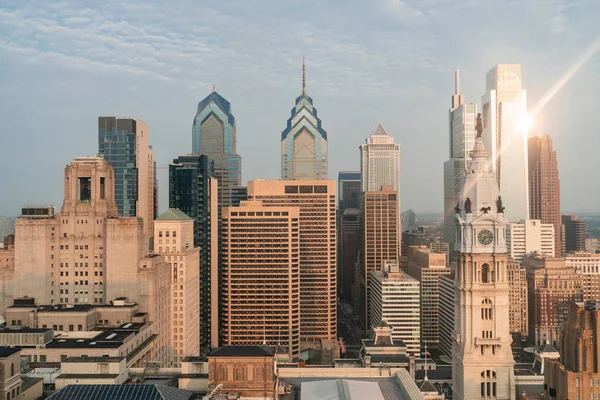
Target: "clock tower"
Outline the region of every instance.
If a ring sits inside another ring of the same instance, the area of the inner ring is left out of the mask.
[[[507,255],[506,237],[507,223],[504,219],[504,209],[494,171],[481,137],[482,127],[479,113],[477,119],[477,135],[471,161],[466,174],[464,189],[456,208],[455,220],[456,238],[455,244],[457,264],[455,278],[455,314],[452,358],[453,364],[453,398],[461,400],[484,399],[515,399],[514,361],[511,349],[512,340],[509,331],[509,286],[507,274]]]

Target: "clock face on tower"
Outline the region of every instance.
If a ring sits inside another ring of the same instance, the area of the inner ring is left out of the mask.
[[[488,230],[480,230],[478,234],[478,240],[480,244],[485,245],[490,245],[492,242],[494,237],[492,232]]]

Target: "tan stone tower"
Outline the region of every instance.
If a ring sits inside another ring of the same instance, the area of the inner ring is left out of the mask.
[[[457,264],[455,284],[455,327],[453,349],[453,398],[462,400],[481,399],[515,399],[514,361],[511,350],[511,337],[509,333],[509,288],[507,270],[508,257],[506,242],[507,224],[504,219],[504,211],[494,171],[481,137],[481,121],[478,115],[477,136],[462,195],[457,205],[455,218],[456,236],[455,244]]]

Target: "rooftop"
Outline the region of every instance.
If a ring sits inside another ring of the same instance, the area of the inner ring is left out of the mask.
[[[169,210],[160,215],[156,220],[159,221],[164,221],[185,220],[193,220],[193,219],[179,209],[169,209]]]
[[[95,306],[88,304],[77,304],[71,305],[60,304],[56,305],[42,305],[38,307],[37,312],[75,312],[88,311],[93,310]]]
[[[211,357],[269,357],[274,355],[274,349],[270,347],[260,345],[262,346],[226,346],[217,348],[211,351],[208,356]]]
[[[32,328],[24,327],[22,328],[10,328],[0,329],[0,334],[24,333],[42,333],[50,331],[52,331],[52,329],[46,328]]]
[[[14,354],[19,352],[21,350],[20,348],[16,348],[10,347],[0,346],[0,358],[3,358],[8,357]]]
[[[105,362],[120,362],[120,361],[125,359],[125,357],[68,357],[66,361],[64,362],[73,363],[84,363]]]
[[[193,393],[188,391],[178,389],[160,385],[70,385],[48,397],[48,399],[57,400],[110,400],[114,399],[129,400],[135,400],[139,399],[150,400],[187,400],[192,398]]]

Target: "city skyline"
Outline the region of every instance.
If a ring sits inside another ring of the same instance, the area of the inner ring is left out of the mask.
[[[0,100],[5,133],[22,132],[0,162],[3,171],[20,164],[18,171],[3,178],[2,188],[18,195],[6,200],[0,208],[0,215],[17,215],[22,204],[35,203],[60,204],[61,190],[51,183],[74,156],[96,154],[96,121],[99,115],[129,115],[148,123],[158,165],[160,212],[167,210],[167,166],[173,157],[189,152],[190,117],[198,102],[209,94],[213,83],[236,111],[239,155],[244,158],[244,182],[259,178],[277,179],[281,127],[289,116],[290,97],[301,94],[301,57],[305,54],[311,96],[318,99],[319,111],[330,140],[329,178],[334,178],[338,171],[359,169],[359,153],[356,148],[380,121],[401,145],[402,210],[412,208],[419,212],[443,212],[442,165],[447,156],[447,97],[453,87],[453,69],[461,69],[464,101],[478,103],[485,90],[485,73],[497,63],[520,63],[530,110],[595,39],[591,17],[598,6],[590,2],[562,10],[560,1],[542,11],[531,5],[521,5],[520,13],[526,18],[536,14],[533,39],[521,40],[524,27],[504,32],[504,39],[485,47],[482,38],[469,38],[471,29],[459,29],[436,45],[432,44],[444,35],[431,28],[441,23],[443,14],[471,22],[478,31],[492,12],[501,24],[516,10],[510,5],[466,5],[454,7],[449,3],[421,4],[418,9],[404,2],[386,2],[364,10],[368,19],[353,33],[348,32],[351,15],[327,27],[321,16],[305,25],[328,38],[315,46],[314,34],[290,33],[274,43],[274,49],[287,49],[279,56],[253,45],[246,49],[235,42],[238,31],[256,25],[256,16],[240,21],[235,11],[192,5],[194,13],[217,16],[215,21],[205,20],[206,24],[224,23],[223,32],[192,28],[187,19],[178,24],[151,20],[144,31],[141,17],[157,10],[150,4],[137,18],[129,8],[111,4],[121,20],[140,30],[138,37],[131,33],[109,45],[115,47],[114,60],[101,59],[94,52],[82,51],[67,36],[79,37],[79,42],[106,49],[109,38],[124,30],[117,24],[107,24],[107,10],[74,10],[55,2],[34,9],[18,6],[0,8],[0,30],[4,38],[0,46],[7,59],[0,80],[8,95]],[[576,179],[583,165],[573,160],[586,160],[585,168],[596,168],[592,151],[600,144],[593,134],[594,74],[599,67],[594,62],[587,63],[538,115],[530,135],[549,134],[554,142],[561,170],[563,211],[595,211],[593,199],[600,193],[600,184]],[[221,61],[202,61],[192,54],[192,47],[222,54],[229,49],[237,74]],[[132,44],[149,44],[136,50],[134,60],[152,53],[151,47],[166,54],[169,50],[175,56],[165,61],[164,55],[153,55],[146,64],[120,58]],[[26,24],[64,46],[40,40],[28,43],[21,28]],[[412,46],[394,35],[412,27],[417,35],[425,33]],[[59,137],[70,144],[70,154],[55,150]],[[368,42],[355,35],[379,24]],[[35,168],[21,161],[25,152],[39,163]],[[271,26],[270,33],[286,32],[289,27]],[[496,25],[491,25],[483,38],[498,32]],[[361,10],[360,4],[350,3],[349,10]],[[46,134],[50,126],[56,126],[57,134]],[[84,21],[96,11],[93,24]],[[582,149],[577,143],[583,140],[589,145]],[[438,183],[423,187],[422,180]],[[577,21],[577,33],[569,27]],[[550,36],[552,45],[541,43]],[[381,38],[385,44],[371,45]],[[422,157],[426,148],[431,157]]]

